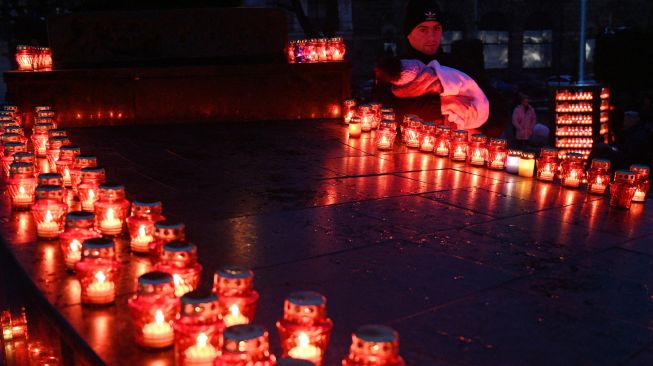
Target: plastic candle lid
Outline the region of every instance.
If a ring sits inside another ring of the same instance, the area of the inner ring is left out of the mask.
[[[83,248],[86,249],[105,249],[112,248],[116,245],[112,239],[104,238],[92,238],[90,239],[86,239],[83,243]]]
[[[253,276],[252,271],[247,268],[236,266],[224,266],[215,273],[220,277],[231,279],[240,279],[249,278]]]
[[[393,342],[398,338],[398,336],[395,330],[387,326],[381,325],[366,325],[359,327],[355,334],[359,338],[368,342],[374,342],[378,343]]]
[[[152,271],[154,272],[149,272],[139,276],[138,281],[138,285],[143,286],[147,285],[151,285],[155,286],[169,283],[173,283],[173,277],[168,273],[157,271]]]
[[[322,295],[316,292],[312,291],[301,291],[299,292],[295,292],[290,294],[287,299],[289,302],[295,305],[314,306],[318,306],[326,303],[326,298]]]

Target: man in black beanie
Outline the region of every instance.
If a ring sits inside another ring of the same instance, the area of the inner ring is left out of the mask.
[[[375,69],[376,83],[373,93],[374,99],[394,108],[399,122],[405,114],[416,114],[426,120],[435,120],[459,129],[477,129],[485,123],[489,114],[489,101],[475,81],[466,74],[453,68],[441,65],[438,61],[443,55],[440,49],[442,34],[442,15],[436,2],[432,0],[410,0],[407,5],[404,23],[404,32],[409,45],[401,58],[387,58],[378,63]]]

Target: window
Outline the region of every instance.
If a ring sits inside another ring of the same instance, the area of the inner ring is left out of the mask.
[[[523,33],[523,47],[522,66],[525,68],[547,68],[551,67],[552,53],[552,31],[549,29],[545,30],[525,30]]]
[[[484,31],[478,31],[477,37],[483,42],[484,64],[486,69],[504,69],[508,67],[508,45],[509,35],[508,31],[502,31],[482,30]]]
[[[463,38],[463,32],[461,31],[444,31],[442,37],[441,43],[441,47],[444,52],[449,53],[451,52],[451,46],[455,41],[462,40]]]

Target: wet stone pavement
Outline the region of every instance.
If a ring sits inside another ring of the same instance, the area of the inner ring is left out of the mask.
[[[293,122],[115,127],[69,130],[70,139],[86,153],[97,155],[110,180],[125,184],[129,200],[151,197],[163,200],[166,217],[187,223],[188,239],[198,245],[200,262],[204,265],[203,287],[210,286],[213,271],[224,264],[244,264],[255,269],[255,285],[261,295],[256,321],[270,329],[273,352],[280,350],[274,322],[282,315],[283,297],[296,290],[316,290],[328,298],[328,311],[335,323],[325,365],[336,365],[347,352],[351,334],[357,326],[368,323],[388,324],[400,332],[400,350],[409,365],[653,365],[653,208],[650,200],[627,211],[609,209],[608,199],[504,173],[475,168],[400,147],[391,152],[377,152],[369,135],[349,140],[345,128],[334,121]],[[122,268],[117,305],[96,310],[79,305],[79,284],[66,273],[57,243],[36,242],[28,213],[11,214],[5,208],[5,232],[19,261],[51,302],[107,364],[173,364],[172,351],[144,352],[135,348],[125,301],[134,293],[135,277],[149,269],[149,260],[129,254],[125,241],[119,241]]]

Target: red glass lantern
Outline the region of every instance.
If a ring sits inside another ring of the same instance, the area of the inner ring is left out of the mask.
[[[61,137],[67,137],[67,131],[62,129],[54,128],[52,130],[51,128],[48,132],[49,140],[50,138]]]
[[[112,239],[102,238],[93,238],[85,240],[82,244],[82,258],[75,266],[76,275],[80,283],[81,291],[81,300],[82,304],[93,304],[100,305],[113,303],[115,299],[117,275],[118,273],[118,262],[115,258],[115,244]]]
[[[36,162],[36,158],[34,154],[30,152],[19,152],[14,154],[14,162],[25,163],[27,163],[33,165],[33,167]]]
[[[154,240],[149,245],[149,250],[151,262],[155,264],[159,261],[162,255],[163,247],[166,244],[173,241],[185,241],[185,225],[184,223],[167,220],[155,222],[154,227]]]
[[[70,169],[70,174],[72,189],[75,194],[78,195],[78,187],[82,181],[82,168],[97,168],[97,160],[96,156],[90,155],[78,155],[74,157],[72,165]]]
[[[327,60],[327,39],[325,38],[321,38],[316,40],[315,44],[315,48],[317,55],[317,59],[314,61],[322,62],[326,62]]]
[[[22,45],[18,45],[16,52],[16,60],[18,67],[18,71],[30,71],[34,69],[32,65],[34,56],[32,50],[30,46]]]
[[[590,170],[588,172],[588,181],[587,192],[594,194],[603,195],[605,192],[607,187],[610,182],[610,161],[605,159],[592,159]]]
[[[328,55],[330,55],[332,61],[343,61],[346,51],[346,47],[344,42],[341,37],[335,37],[329,39],[328,44],[329,50]]]
[[[583,156],[578,153],[568,153],[565,159],[561,164],[561,185],[567,187],[575,188],[579,187],[584,175],[584,167]]]
[[[70,173],[75,156],[80,155],[81,151],[80,147],[68,145],[70,146],[62,146],[60,150],[60,155],[55,164],[57,172],[61,174],[63,178],[63,183],[65,187],[70,188],[72,185],[72,181]]]
[[[52,129],[57,129],[57,124],[54,118],[50,117],[37,116],[34,120],[35,125],[36,124],[51,124],[52,126],[51,130]],[[45,111],[43,112],[39,112],[38,114],[50,113],[54,114],[54,112],[50,111]],[[48,133],[49,138],[50,137],[54,137],[53,136],[49,134],[49,130]]]
[[[158,349],[170,347],[174,344],[174,332],[172,324],[178,313],[180,308],[179,300],[174,295],[173,281],[170,274],[161,272],[150,272],[139,276],[137,293],[128,300],[128,304],[135,332],[136,343],[142,347],[150,349]]]
[[[390,121],[394,123],[396,123],[396,116],[394,112],[393,113],[392,108],[382,108],[381,111],[382,111],[381,115],[382,121]]]
[[[256,308],[259,295],[253,286],[253,273],[251,270],[235,266],[227,266],[215,272],[214,279],[213,292],[217,294],[219,299],[221,315],[227,327],[238,324],[251,323],[256,312]]]
[[[128,214],[130,203],[125,198],[125,191],[124,186],[117,184],[110,184],[104,183],[99,186],[99,192],[98,199],[95,203],[96,224],[100,232],[104,235],[114,236],[122,233],[126,218]]]
[[[283,356],[309,360],[318,366],[323,365],[325,352],[328,345],[333,326],[333,321],[327,317],[326,308],[326,298],[320,294],[315,292],[306,291],[293,293],[285,300],[283,318],[277,321],[276,325],[279,332]]]
[[[295,53],[296,41],[290,41],[285,49],[288,61],[288,63],[292,63],[291,64],[296,62],[295,57]]]
[[[422,134],[421,132],[419,148],[420,151],[430,153],[434,151],[435,141],[435,126],[436,126],[435,122],[425,122],[423,125]]]
[[[37,176],[37,179],[38,185],[51,185],[58,186],[63,188],[63,178],[61,174],[57,173],[42,173]]]
[[[64,193],[63,187],[51,185],[41,185],[36,188],[36,201],[31,209],[37,229],[37,237],[45,239],[52,239],[57,238],[64,228],[64,219],[67,209],[67,205],[63,203]]]
[[[7,183],[7,188],[11,201],[12,207],[16,209],[28,209],[35,201],[35,192],[37,185],[37,180],[34,176],[34,165],[27,163],[21,163],[19,162],[10,164],[10,176]]]
[[[611,194],[610,205],[612,207],[624,209],[629,209],[633,198],[637,189],[637,183],[636,185],[637,175],[635,172],[628,170],[616,170],[615,175],[614,182],[611,184],[610,189]]]
[[[307,56],[306,51],[307,53],[307,41],[302,39],[303,40],[297,40],[295,43],[294,54],[295,52],[295,62],[299,63],[308,62]]]
[[[4,171],[6,176],[9,176],[10,170],[10,165],[14,160],[14,154],[20,152],[26,152],[26,147],[23,143],[19,142],[5,142],[4,145],[4,150],[2,160],[3,171]]]
[[[377,149],[382,150],[391,150],[393,147],[394,141],[396,137],[396,125],[393,121],[389,120],[385,120],[381,122],[379,130],[376,136],[376,145]]]
[[[351,118],[355,116],[356,108],[356,100],[354,99],[348,99],[343,102],[344,107],[344,111],[343,115],[344,121],[348,125],[351,119]]]
[[[455,130],[453,134],[450,147],[450,159],[453,161],[459,161],[463,162],[467,160],[469,144],[468,139],[468,131],[464,130]]]
[[[367,132],[371,131],[374,121],[374,115],[369,104],[363,104],[359,106],[357,114],[360,119],[361,132]]]
[[[89,212],[77,211],[66,214],[65,219],[65,230],[59,236],[62,251],[67,269],[74,271],[76,263],[81,260],[82,250],[82,243],[88,239],[101,237],[101,234],[94,229],[95,219],[95,215]]]
[[[537,160],[537,179],[544,181],[552,182],[554,180],[555,176],[558,171],[558,149],[549,147],[545,147],[541,149],[540,157]]]
[[[197,247],[191,243],[179,241],[172,241],[164,245],[160,261],[154,266],[155,270],[170,273],[173,277],[175,289],[175,296],[180,297],[186,293],[196,289],[199,283],[202,266],[197,261]]]
[[[500,138],[491,138],[489,143],[487,163],[487,167],[491,169],[498,170],[503,170],[505,166],[508,154],[507,145],[507,140]]]
[[[106,175],[104,168],[93,167],[95,168],[81,168],[82,180],[78,187],[78,191],[82,209],[83,211],[94,212],[95,210],[95,203],[98,199],[99,193],[99,186],[105,182]]]
[[[633,202],[645,202],[648,191],[650,187],[650,182],[649,178],[650,174],[650,167],[646,165],[640,164],[634,164],[630,166],[630,170],[637,174],[636,183],[637,188],[635,193],[633,197]]]
[[[16,134],[20,135],[20,137],[18,141],[25,143],[26,143],[27,139],[25,138],[25,134],[24,130],[20,125],[14,124],[13,125],[5,126],[4,131],[5,129],[5,133],[10,134]]]
[[[43,51],[42,66],[42,70],[47,71],[48,71],[52,70],[53,66],[53,61],[51,49],[46,47]]]
[[[166,220],[162,213],[162,203],[159,201],[139,201],[137,200],[132,202],[131,211],[131,215],[126,219],[130,236],[130,246],[133,253],[149,253],[149,245],[154,239],[154,224],[159,221]]]
[[[350,119],[348,129],[348,134],[350,138],[357,138],[361,136],[362,132],[361,121],[360,117],[356,116],[355,116]]]
[[[486,162],[487,158],[487,144],[488,138],[483,134],[473,134],[469,148],[469,164],[476,166],[484,166]]]
[[[222,334],[225,328],[219,314],[217,297],[214,293],[199,291],[192,291],[181,297],[181,308],[179,316],[173,325],[175,332],[175,352],[177,365],[190,366],[212,366],[214,360],[218,355],[222,345]]]
[[[372,122],[372,129],[378,129],[382,118],[382,115],[381,110],[382,104],[378,102],[373,102],[369,103],[371,113],[373,117]]]
[[[56,171],[57,168],[56,163],[60,156],[61,147],[71,145],[70,141],[67,137],[63,136],[57,136],[53,137],[49,137],[46,150],[46,156],[48,163],[50,171]],[[51,133],[54,130],[50,130]]]
[[[275,366],[276,357],[269,352],[269,334],[265,329],[257,325],[249,324],[230,326],[224,332],[224,342],[221,354],[215,361],[214,366]]]
[[[311,63],[317,62],[318,61],[318,57],[316,45],[317,41],[316,39],[308,39],[305,45],[304,50],[305,61]]]
[[[389,327],[381,325],[366,325],[359,328],[352,336],[352,342],[349,354],[346,358],[342,360],[342,366],[405,366],[405,362],[399,354],[399,350],[398,333]]]
[[[447,126],[441,125],[436,126],[435,141],[435,146],[434,151],[436,156],[447,157],[449,156],[451,137],[451,128]]]

